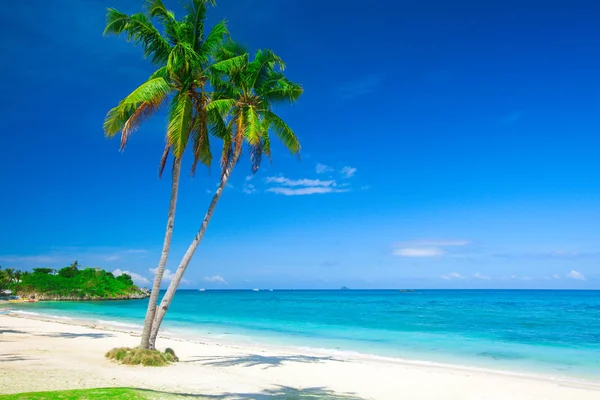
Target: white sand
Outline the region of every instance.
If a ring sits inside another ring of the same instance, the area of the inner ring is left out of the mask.
[[[163,368],[120,366],[104,359],[104,353],[113,347],[136,346],[140,340],[135,334],[119,331],[5,315],[0,315],[0,393],[99,387],[136,387],[168,392],[214,395],[221,399],[264,399],[268,398],[357,400],[364,399],[458,399],[462,400],[475,399],[558,399],[563,400],[600,399],[600,383],[583,383],[440,366],[434,366],[362,356],[330,355],[298,350],[212,344],[199,342],[159,338],[158,348],[173,347],[181,360],[178,364]]]

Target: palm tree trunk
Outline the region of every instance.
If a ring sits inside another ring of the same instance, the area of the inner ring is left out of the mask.
[[[174,158],[172,173],[172,187],[167,224],[161,256],[156,271],[152,289],[148,305],[140,346],[143,349],[154,349],[154,342],[150,342],[152,327],[155,317],[161,283],[166,266],[170,250],[174,226],[175,215],[177,200],[180,175],[181,162],[181,158]]]
[[[236,154],[234,158],[225,171],[221,179],[219,186],[216,191],[206,213],[200,228],[184,256],[159,306],[151,329],[150,342],[151,347],[155,348],[156,339],[160,326],[171,303],[175,293],[192,258],[198,246],[202,240],[217,204],[228,181],[232,170],[238,159],[240,154]]]

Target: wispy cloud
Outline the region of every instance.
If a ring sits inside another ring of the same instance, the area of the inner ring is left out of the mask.
[[[333,168],[321,163],[317,163],[315,169],[315,170],[317,174],[320,174],[332,172],[335,170]]]
[[[249,183],[245,184],[244,185],[242,191],[247,194],[252,194],[258,192],[253,184],[247,184]]]
[[[436,257],[443,256],[447,252],[444,250],[439,248],[431,247],[418,247],[416,248],[405,247],[401,248],[398,248],[393,251],[393,254],[398,256],[405,257]]]
[[[584,281],[586,278],[583,274],[575,270],[571,270],[570,272],[566,274],[567,278]]]
[[[357,171],[357,169],[349,166],[345,166],[341,169],[340,173],[341,173],[343,177],[348,178],[352,177]]]
[[[485,280],[491,280],[492,278],[488,276],[483,275],[478,272],[474,274],[473,273],[473,277],[476,279]]]
[[[356,80],[348,82],[339,88],[339,92],[344,100],[348,100],[360,97],[368,94],[373,92],[381,82],[381,76],[374,74],[370,74]]]
[[[249,175],[245,177],[245,181],[247,182],[253,179],[254,175]]]
[[[453,272],[446,275],[441,276],[440,278],[446,280],[461,280],[466,278],[462,276],[462,275],[456,272]]]
[[[268,183],[275,183],[280,184],[286,186],[325,186],[323,187],[335,186],[336,182],[333,180],[306,179],[293,180],[283,177],[268,177],[264,180]]]
[[[171,282],[175,277],[175,273],[169,269],[165,269],[163,275],[163,277],[162,281],[165,282]],[[154,275],[156,274],[156,268],[151,268],[147,270]],[[188,284],[192,282],[190,281],[182,278],[181,283],[182,283]]]
[[[122,274],[126,274],[130,276],[135,284],[137,285],[141,285],[148,284],[150,281],[145,277],[134,272],[128,271],[126,270],[116,269],[112,272],[115,277],[122,275]]]
[[[282,177],[270,177],[265,178],[266,184],[276,184],[280,186],[266,188],[267,192],[288,196],[310,195],[314,194],[337,193],[347,192],[351,190],[346,186],[339,186],[335,180],[305,179],[299,179],[295,180]]]
[[[557,249],[559,250],[555,250],[544,252],[518,253],[498,253],[494,254],[495,257],[502,258],[512,258],[516,259],[520,258],[531,259],[566,259],[587,258],[596,257],[600,256],[600,252],[594,251],[581,252],[562,249]]]
[[[468,245],[470,241],[462,240],[417,240],[415,241],[409,241],[397,243],[394,246],[393,254],[402,257],[441,257],[448,253],[448,247],[460,247]]]
[[[288,196],[307,195],[315,194],[334,193],[340,193],[349,191],[349,189],[338,189],[330,187],[309,187],[292,189],[290,188],[277,187],[275,188],[268,188],[267,191],[272,193],[284,195]]]
[[[218,275],[214,275],[214,276],[207,277],[209,276],[203,278],[204,281],[212,283],[225,284],[229,283],[222,277]]]

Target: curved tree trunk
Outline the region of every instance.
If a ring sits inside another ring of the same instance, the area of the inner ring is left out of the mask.
[[[175,158],[173,162],[172,179],[172,187],[167,224],[163,246],[160,260],[156,270],[155,276],[146,314],[140,346],[143,349],[154,349],[154,342],[150,340],[153,324],[155,317],[161,283],[166,266],[170,250],[174,226],[175,215],[177,200],[180,175],[181,162],[181,158]]]
[[[212,216],[218,202],[227,183],[233,168],[239,158],[239,154],[237,154],[225,171],[221,179],[219,186],[216,191],[206,213],[200,228],[181,261],[175,274],[156,312],[150,335],[150,344],[151,348],[155,348],[156,339],[160,326],[169,307],[186,270],[198,246],[202,240]]]

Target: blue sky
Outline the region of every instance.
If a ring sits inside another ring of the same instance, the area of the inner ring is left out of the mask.
[[[302,139],[301,161],[275,145],[272,165],[267,162],[252,179],[247,158],[237,168],[186,276],[186,288],[338,288],[343,285],[356,288],[600,288],[600,49],[598,45],[600,4],[592,1],[375,1],[221,0],[208,16],[211,23],[227,17],[232,37],[254,49],[268,46],[288,63],[288,76],[304,85],[305,93],[297,104],[277,109]],[[85,265],[134,272],[142,285],[158,261],[165,226],[170,181],[156,176],[164,141],[164,118],[159,115],[134,134],[125,152],[118,152],[118,141],[104,139],[101,125],[106,111],[148,76],[152,68],[137,49],[120,37],[102,37],[106,6],[132,13],[140,10],[140,0],[31,0],[0,9],[2,71],[4,78],[1,114],[2,120],[0,265],[27,269],[38,266],[61,267],[76,259]],[[169,269],[174,270],[201,221],[219,176],[216,166],[210,171],[199,170],[193,179],[184,173]]]

